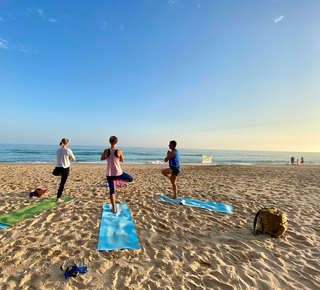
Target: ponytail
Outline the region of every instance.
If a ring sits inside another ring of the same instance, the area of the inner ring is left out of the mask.
[[[60,146],[65,145],[70,142],[69,141],[67,138],[63,138],[60,143]]]

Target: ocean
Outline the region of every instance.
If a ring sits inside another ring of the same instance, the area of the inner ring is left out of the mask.
[[[300,152],[278,152],[256,151],[248,151],[216,150],[184,149],[178,148],[180,155],[180,160],[182,164],[202,164],[202,155],[213,156],[213,164],[222,164],[226,165],[237,164],[247,165],[254,164],[289,164],[291,156],[297,160],[304,156],[305,164],[320,164],[320,153]],[[21,164],[48,163],[55,163],[56,159],[56,151],[60,147],[55,145],[7,144],[0,144],[0,163],[17,163]],[[153,148],[131,147],[121,147],[124,154],[125,164],[149,164],[147,163],[162,164],[168,149],[166,148]],[[73,145],[69,147],[73,152],[78,162],[85,163],[102,163],[99,158],[106,147],[100,146],[75,146]]]

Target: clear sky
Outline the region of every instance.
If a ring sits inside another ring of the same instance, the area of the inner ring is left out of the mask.
[[[298,151],[320,152],[320,0],[314,0],[136,0],[88,0],[26,1],[0,0],[0,143],[58,144],[63,137],[70,138],[70,144],[81,145],[107,145],[109,136],[116,135],[119,139],[119,146],[166,147],[169,140],[176,139],[180,148]]]

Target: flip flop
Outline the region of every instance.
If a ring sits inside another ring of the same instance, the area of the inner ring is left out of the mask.
[[[73,265],[70,261],[66,260],[62,263],[62,264],[60,268],[61,268],[62,271],[66,271],[68,267],[73,266]]]
[[[65,276],[67,280],[68,279],[71,277],[77,277],[79,273],[79,271],[77,267],[78,266],[72,265],[68,267],[67,268],[65,272]]]
[[[74,260],[74,265],[79,268],[81,265],[82,267],[82,259],[80,257],[76,257]]]
[[[68,279],[71,277],[77,277],[79,273],[82,274],[88,273],[87,272],[87,267],[83,266],[81,266],[82,264],[82,260],[80,257],[76,257],[73,261],[73,263],[69,261],[65,260],[62,264],[61,266],[61,270],[63,270],[65,275],[65,278]]]
[[[76,257],[74,260],[74,263],[76,268],[78,272],[77,274],[83,274],[87,273],[87,267],[83,266],[82,265],[82,259],[80,257]]]

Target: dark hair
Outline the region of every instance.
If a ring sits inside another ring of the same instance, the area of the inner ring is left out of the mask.
[[[116,144],[118,142],[118,138],[115,136],[111,136],[109,140],[110,144]]]
[[[177,145],[177,142],[174,140],[172,140],[171,139],[170,144],[174,146],[175,149]]]

